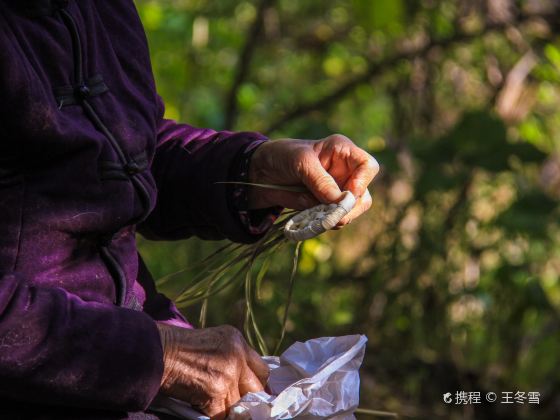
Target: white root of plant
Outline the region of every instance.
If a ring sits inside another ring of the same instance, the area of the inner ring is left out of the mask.
[[[334,228],[344,216],[348,214],[356,204],[356,200],[353,194],[349,191],[344,191],[341,201],[335,204],[321,204],[312,208],[302,211],[297,214],[286,223],[284,227],[284,234],[290,241],[299,242],[316,237],[328,230]]]

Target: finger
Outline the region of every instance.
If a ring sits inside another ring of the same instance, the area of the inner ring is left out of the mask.
[[[270,370],[268,366],[262,359],[258,353],[254,350],[247,344],[246,361],[248,367],[256,376],[264,388],[267,385],[270,373]]]
[[[240,378],[239,383],[239,392],[241,396],[243,396],[248,393],[253,392],[259,392],[264,390],[264,387],[259,378],[255,374],[247,365]]]
[[[227,403],[223,400],[219,401],[214,401],[210,404],[202,408],[198,408],[198,410],[210,417],[213,420],[225,420],[227,415],[226,404]],[[192,407],[196,409],[195,405]]]
[[[231,409],[240,399],[241,398],[240,393],[238,388],[232,387],[234,389],[231,389],[227,399],[226,400],[226,411],[228,415]]]
[[[340,227],[350,223],[350,222],[354,220],[364,213],[371,207],[372,203],[372,199],[371,195],[367,189],[363,196],[359,198],[356,204],[352,210],[345,216],[341,219],[337,226]]]
[[[354,163],[349,160],[356,147],[351,140],[344,136],[338,135],[334,135],[326,138],[326,141],[319,154],[319,159],[322,165],[328,173],[332,176],[339,187],[342,188],[346,183],[356,165],[349,166]]]
[[[341,219],[337,226],[341,227],[347,225],[367,211],[371,207],[372,199],[370,193],[366,189],[366,193],[360,198],[358,200],[356,204],[352,210],[345,216]]]
[[[366,192],[367,188],[379,171],[379,164],[372,156],[360,149],[357,149],[353,156],[355,160],[355,168],[345,185],[345,189],[351,191],[356,197],[360,197]]]
[[[334,178],[327,172],[316,155],[313,155],[305,160],[302,165],[302,181],[318,200],[323,203],[335,203],[339,201],[342,193]]]

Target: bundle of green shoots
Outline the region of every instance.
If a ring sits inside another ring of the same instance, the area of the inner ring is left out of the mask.
[[[324,232],[333,228],[355,206],[355,198],[349,191],[345,191],[340,202],[336,204],[322,204],[303,211],[284,211],[276,222],[262,238],[253,244],[240,244],[228,243],[194,266],[163,277],[159,282],[175,281],[178,276],[183,277],[184,273],[196,269],[200,269],[199,273],[189,280],[189,285],[180,291],[175,299],[177,306],[181,308],[202,302],[200,314],[200,327],[205,327],[209,298],[235,284],[243,283],[244,287],[246,306],[244,328],[245,336],[253,348],[258,348],[263,356],[271,354],[259,328],[255,315],[253,304],[270,265],[271,257],[284,247],[295,243],[286,304],[284,308],[280,337],[272,354],[276,355],[280,349],[285,333],[295,280],[301,245],[303,241],[317,236]],[[397,413],[361,408],[357,408],[354,413],[385,418],[398,418]],[[296,192],[307,192],[305,188],[262,184],[248,184],[256,187],[278,189]],[[263,260],[256,275],[253,273],[258,258]]]
[[[209,298],[231,286],[243,282],[246,306],[244,327],[246,339],[254,348],[258,348],[263,355],[271,354],[260,330],[255,315],[253,303],[258,295],[264,277],[269,269],[271,257],[282,248],[295,243],[291,272],[289,279],[288,293],[283,315],[280,337],[272,354],[277,354],[284,339],[302,241],[312,238],[334,227],[355,206],[355,197],[347,190],[338,204],[324,204],[302,211],[285,211],[263,237],[253,244],[238,244],[230,243],[220,248],[195,266],[164,277],[159,282],[175,281],[187,271],[197,268],[200,270],[177,295],[175,302],[180,309],[201,302],[200,326],[205,327]],[[295,192],[307,192],[305,188],[262,184],[248,184],[257,187],[279,189]],[[254,274],[257,259],[262,259],[258,273]]]

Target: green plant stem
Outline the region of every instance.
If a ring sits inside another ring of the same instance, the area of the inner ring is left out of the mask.
[[[198,263],[191,267],[166,276],[162,280],[167,281],[187,271],[200,267],[201,271],[195,275],[191,282],[178,292],[177,296],[174,300],[178,307],[183,308],[202,301],[199,319],[201,328],[206,327],[209,302],[210,298],[227,288],[236,284],[244,278],[246,309],[244,327],[247,340],[253,347],[258,348],[263,355],[269,354],[269,350],[259,327],[255,313],[254,301],[260,298],[261,284],[270,264],[270,259],[278,249],[286,244],[287,240],[283,233],[284,225],[295,211],[289,211],[283,213],[278,220],[266,233],[263,237],[253,244],[247,245],[226,244]],[[284,311],[281,333],[274,353],[277,353],[284,339],[296,275],[301,243],[297,243],[295,250],[292,269],[289,281],[288,296]],[[253,269],[258,258],[265,257],[256,277],[253,276]]]
[[[278,190],[294,192],[305,193],[310,192],[307,188],[303,186],[288,186],[272,184],[252,183],[248,182],[228,181],[220,181],[215,184],[233,184],[251,186],[261,188]]]
[[[294,254],[292,269],[290,276],[289,287],[288,292],[288,296],[285,307],[280,338],[274,351],[273,355],[277,355],[285,336],[290,305],[292,300],[293,291],[295,282],[295,276],[297,272],[297,268],[299,259],[299,254],[302,242],[297,242],[295,249]]]
[[[376,410],[361,408],[357,408],[355,411],[356,414],[361,414],[373,416],[378,417],[383,417],[398,418],[398,414],[393,412],[389,412]]]

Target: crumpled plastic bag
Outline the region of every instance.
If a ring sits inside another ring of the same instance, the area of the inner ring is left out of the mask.
[[[231,410],[229,418],[233,420],[245,419],[262,420],[277,420],[304,417],[308,419],[317,418],[350,419],[354,418],[353,414],[359,403],[359,371],[364,355],[367,338],[361,335],[312,339],[304,343],[298,342],[289,347],[280,357],[264,357],[271,369],[268,387],[270,394],[263,392],[246,394]]]
[[[341,420],[354,419],[353,413],[359,404],[359,368],[363,360],[367,338],[361,334],[348,336],[318,338],[303,342],[297,342],[291,346],[279,357],[263,357],[271,369],[267,392],[251,393],[244,396],[230,411],[229,420],[279,420],[296,418],[315,419],[327,418]],[[183,418],[200,420],[207,418],[195,412],[187,404],[168,398],[170,404],[163,404],[160,410]]]

